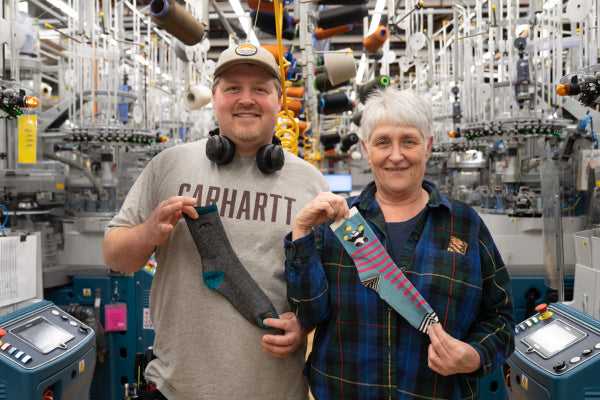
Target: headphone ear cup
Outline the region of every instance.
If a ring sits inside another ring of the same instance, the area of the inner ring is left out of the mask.
[[[258,151],[256,155],[256,159],[257,165],[260,170],[265,173],[272,173],[275,171],[279,170],[284,166],[285,156],[283,148],[279,145],[269,144],[261,147]]]
[[[206,155],[208,159],[220,165],[230,163],[233,159],[235,155],[235,144],[231,140],[226,137],[219,135],[215,135],[209,137],[206,144]]]

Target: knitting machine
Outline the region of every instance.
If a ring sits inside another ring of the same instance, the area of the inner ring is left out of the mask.
[[[5,398],[26,400],[45,399],[89,399],[89,392],[95,365],[95,337],[94,330],[50,302],[43,301],[0,318],[0,357],[2,392]]]
[[[41,235],[36,234],[5,232],[0,238],[0,285],[3,289],[0,299],[0,379],[1,394],[6,398],[28,400],[41,399],[88,399],[96,358],[95,332],[93,327],[77,318],[63,309],[48,301],[43,300]]]
[[[93,320],[102,324],[102,329],[97,330],[96,363],[94,375],[89,388],[89,400],[120,399],[123,392],[123,376],[132,381],[136,353],[143,352],[154,343],[154,330],[149,314],[149,294],[154,274],[150,265],[131,276],[93,276],[77,275],[71,278],[71,284],[45,290],[45,298],[66,309],[73,308],[72,304],[76,304],[78,309],[89,309]]]
[[[598,298],[600,291],[600,229],[595,229],[579,232],[574,235],[576,265],[573,295],[572,301],[537,305],[535,314],[519,323],[515,329],[516,352],[508,359],[509,375],[507,382],[507,391],[510,399],[524,400],[529,399],[588,399],[600,390],[597,379],[597,371],[600,361],[600,310]]]
[[[524,400],[529,399],[588,399],[600,390],[597,379],[597,373],[600,361],[600,322],[562,303],[557,303],[538,308],[539,312],[517,325],[515,331],[516,350],[507,363],[511,370],[507,382],[508,399]]]

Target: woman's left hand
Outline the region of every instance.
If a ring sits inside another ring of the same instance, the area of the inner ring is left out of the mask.
[[[445,332],[440,323],[428,326],[428,332],[431,342],[428,349],[428,365],[430,369],[442,375],[447,376],[459,373],[469,373],[478,370],[481,366],[481,362],[479,354],[471,345],[456,339]]]

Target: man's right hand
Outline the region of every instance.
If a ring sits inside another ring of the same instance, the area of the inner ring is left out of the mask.
[[[149,218],[143,223],[146,236],[143,240],[149,240],[152,246],[156,246],[165,242],[169,235],[173,230],[178,221],[183,217],[183,212],[194,219],[198,219],[198,214],[194,207],[197,203],[197,199],[192,197],[176,196],[163,201],[155,208]]]
[[[198,214],[194,207],[197,202],[196,198],[177,196],[161,202],[152,212],[149,218],[144,222],[132,227],[117,227],[106,233],[103,242],[103,255],[105,263],[113,270],[124,272],[134,272],[140,270],[145,264],[154,251],[156,246],[165,242],[177,223],[185,213],[194,219],[198,218]]]

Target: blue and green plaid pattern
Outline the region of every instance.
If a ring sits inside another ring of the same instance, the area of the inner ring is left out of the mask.
[[[509,276],[490,234],[481,219],[470,206],[442,195],[434,184],[424,180],[423,187],[430,193],[430,200],[404,247],[404,252],[393,260],[433,308],[446,332],[458,339],[469,343],[480,353],[483,365],[480,370],[467,375],[441,376],[427,367],[428,336],[414,328],[372,290],[362,285],[354,262],[326,223],[315,228],[315,232],[293,242],[286,237],[286,274],[289,302],[304,325],[317,327],[306,370],[313,395],[317,400],[346,399],[477,399],[476,379],[488,374],[500,366],[514,349],[514,318]],[[375,185],[371,182],[358,197],[348,200],[350,207],[356,206],[384,246],[389,250],[384,217],[374,198]]]

